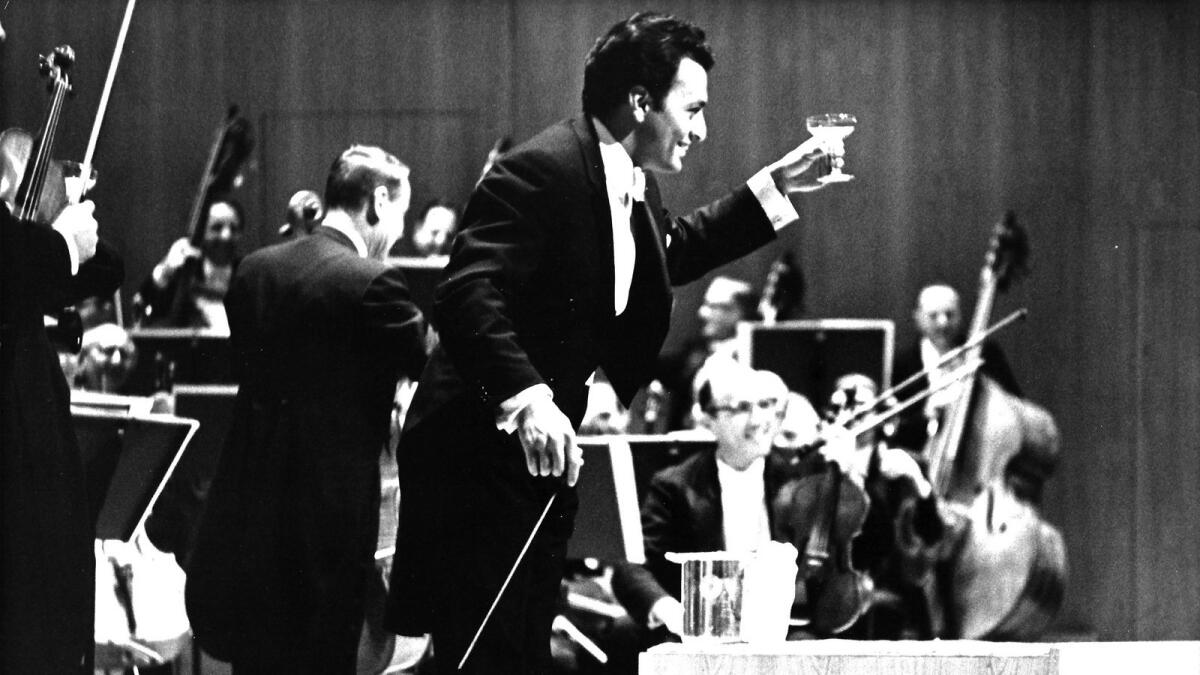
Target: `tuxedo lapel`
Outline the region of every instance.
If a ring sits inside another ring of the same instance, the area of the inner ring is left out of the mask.
[[[694,487],[697,494],[694,528],[697,535],[698,550],[723,550],[725,546],[723,523],[723,510],[715,454],[711,453],[699,464]]]
[[[590,119],[571,119],[571,127],[576,137],[585,174],[591,189],[591,202],[582,218],[590,219],[597,245],[593,261],[598,277],[596,316],[601,320],[611,320],[615,311],[613,302],[615,281],[612,218],[609,204],[606,179],[599,148],[599,141]]]

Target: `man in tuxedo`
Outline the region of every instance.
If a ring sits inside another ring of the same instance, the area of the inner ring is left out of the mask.
[[[423,317],[410,298],[403,273],[382,260],[400,233],[411,193],[407,166],[377,147],[352,146],[333,163],[325,189],[327,215],[313,233],[247,255],[235,274],[227,298],[235,372],[239,385],[234,417],[213,483],[188,573],[187,606],[198,643],[213,655],[233,662],[234,672],[294,672],[353,673],[365,609],[367,583],[374,570],[380,503],[380,452],[387,440],[395,385],[400,375],[416,376],[425,360]]]
[[[0,206],[0,480],[0,673],[91,673],[93,645],[94,559],[95,528],[88,506],[83,465],[70,415],[68,386],[55,351],[48,338],[43,316],[91,295],[111,295],[124,279],[123,263],[114,251],[98,240],[92,202],[65,207],[50,227],[13,218],[5,205]]]
[[[706,138],[707,72],[714,62],[703,31],[683,19],[643,12],[615,25],[596,42],[585,63],[582,116],[553,126],[501,157],[472,193],[432,313],[441,341],[423,374],[400,443],[402,494],[400,540],[407,553],[396,560],[389,610],[390,626],[406,635],[432,631],[439,667],[448,673],[459,664],[541,513],[547,514],[463,667],[470,672],[539,672],[547,667],[550,625],[577,502],[573,487],[582,461],[574,435],[586,407],[588,383],[599,366],[625,405],[651,375],[670,321],[671,286],[686,283],[773,240],[777,228],[798,219],[787,194],[821,187],[816,176],[823,154],[810,139],[724,197],[684,217],[673,217],[663,208],[653,172],[678,173],[690,147]]]

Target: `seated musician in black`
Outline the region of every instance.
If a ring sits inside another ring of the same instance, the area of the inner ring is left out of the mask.
[[[897,353],[893,366],[893,380],[898,383],[921,371],[927,371],[914,384],[896,393],[902,399],[928,388],[931,379],[928,373],[936,373],[932,380],[946,376],[960,364],[954,363],[934,368],[942,355],[966,342],[959,293],[946,284],[933,284],[921,289],[913,315],[920,337],[917,343]],[[1027,445],[1007,469],[1007,481],[1018,496],[1035,504],[1040,503],[1042,484],[1053,471],[1058,461],[1058,431],[1053,418],[1042,408],[1022,398]],[[916,452],[922,452],[944,406],[958,394],[959,388],[951,386],[930,397],[924,406],[915,405],[899,417],[892,443]],[[986,340],[982,344],[980,374],[989,378],[1005,391],[1019,399],[1024,396],[1001,348],[994,341]]]
[[[712,360],[697,376],[695,418],[717,438],[716,451],[697,453],[679,465],[662,470],[653,479],[641,507],[646,564],[618,564],[613,577],[613,593],[635,619],[653,629],[662,626],[677,636],[682,630],[682,607],[680,603],[680,567],[665,559],[666,552],[749,551],[772,539],[780,540],[768,505],[783,479],[782,464],[767,460],[780,423],[788,391],[779,376],[765,371],[755,371],[730,359]]]
[[[240,258],[239,246],[244,230],[243,211],[237,202],[227,198],[214,201],[208,206],[201,245],[198,249],[185,237],[176,241],[166,255],[140,287],[136,303],[140,309],[142,323],[158,327],[207,328],[228,336],[229,328],[223,302],[230,280]]]
[[[934,600],[921,587],[931,583],[936,551],[932,546],[941,541],[944,534],[942,517],[930,486],[913,456],[907,450],[892,446],[889,439],[892,425],[886,424],[857,436],[852,453],[837,459],[864,488],[870,502],[861,531],[852,544],[853,567],[868,574],[874,583],[870,604],[859,620],[838,637],[861,639],[927,639],[935,636],[934,618],[940,610],[928,604]],[[838,377],[825,416],[828,421],[866,411],[865,406],[878,397],[878,387],[871,377],[856,372]],[[896,521],[902,509],[911,509],[911,522],[919,542],[899,542]],[[873,410],[882,410],[885,405],[878,405]]]

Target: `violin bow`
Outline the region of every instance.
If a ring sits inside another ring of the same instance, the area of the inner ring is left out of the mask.
[[[99,134],[110,96],[112,87],[119,64],[134,9],[136,4],[136,0],[129,0],[126,7],[113,55],[102,91],[100,100],[81,168],[81,174],[85,181],[90,177],[90,169],[98,140]]]
[[[555,501],[558,493],[554,492],[549,498],[539,518],[535,524],[489,608],[458,664],[457,669],[461,670],[471,654],[477,642],[516,571],[541,527]]]
[[[73,197],[74,202],[80,201],[89,188],[88,184],[92,175],[92,164],[100,131],[123,50],[134,9],[137,0],[129,0],[127,4],[108,71],[106,77],[84,157],[80,166],[79,186]],[[119,287],[113,293],[114,312],[117,325],[124,329],[123,307]]]

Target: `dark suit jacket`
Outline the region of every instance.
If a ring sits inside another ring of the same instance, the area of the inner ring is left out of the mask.
[[[138,295],[142,304],[142,311],[149,325],[160,327],[179,328],[202,328],[207,326],[196,302],[203,275],[203,265],[201,259],[192,259],[175,274],[164,288],[158,287],[151,275],[146,277],[139,288]],[[241,259],[235,259],[231,265],[235,273]],[[179,304],[175,305],[176,294],[182,294]]]
[[[93,645],[94,560],[93,555],[94,527],[88,504],[82,462],[70,417],[68,388],[56,354],[47,338],[42,316],[92,295],[112,294],[125,276],[122,262],[112,249],[100,242],[96,255],[71,276],[68,249],[62,237],[48,227],[17,221],[0,205],[0,460],[0,673],[91,672]]]
[[[450,463],[471,464],[499,455],[522,457],[518,439],[496,432],[493,421],[497,405],[534,384],[549,384],[558,407],[578,426],[586,406],[588,376],[600,365],[626,404],[650,376],[669,325],[672,285],[687,283],[775,238],[773,229],[757,200],[745,186],[688,216],[674,219],[663,209],[655,180],[648,174],[645,209],[637,205],[632,219],[637,255],[628,308],[619,319],[613,315],[614,272],[611,217],[597,137],[589,121],[571,120],[555,125],[501,158],[473,193],[464,213],[464,226],[455,239],[445,280],[439,288],[432,317],[441,341],[422,376],[401,440],[401,538],[414,553],[396,562],[389,618],[396,630],[420,631],[431,600],[421,592],[437,583],[437,561],[425,552],[440,534],[428,525],[437,495],[422,496],[420,483]],[[462,447],[490,447],[489,452],[464,457]],[[505,569],[511,561],[497,561]]]
[[[679,600],[681,590],[680,566],[666,559],[665,554],[725,550],[723,513],[715,452],[705,451],[694,455],[678,465],[665,469],[654,476],[641,506],[641,517],[646,561],[644,565],[622,564],[616,566],[613,582],[614,594],[636,620],[644,622],[654,602],[668,594]],[[783,472],[781,462],[768,458],[764,472],[766,503],[770,505],[787,477]],[[771,537],[778,541],[788,541],[775,517],[774,509],[767,508]]]
[[[410,300],[402,271],[376,260],[359,258],[347,236],[321,226],[312,235],[257,251],[242,261],[227,297],[235,371],[239,385],[233,421],[214,481],[188,574],[187,605],[198,642],[215,655],[280,671],[295,666],[306,672],[352,672],[364,609],[364,587],[373,569],[380,495],[379,454],[387,437],[392,398],[399,374],[419,367],[424,358],[423,317]]]

